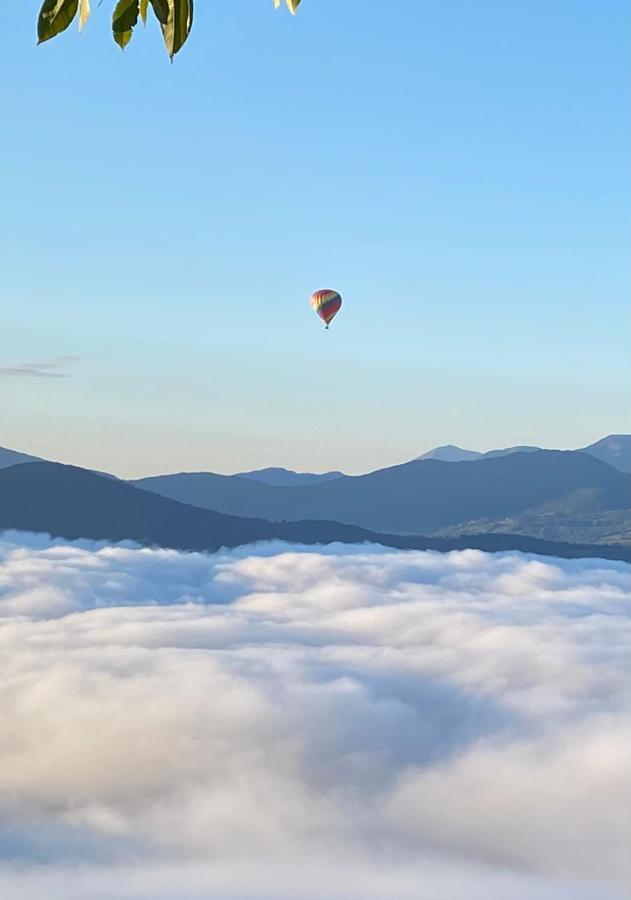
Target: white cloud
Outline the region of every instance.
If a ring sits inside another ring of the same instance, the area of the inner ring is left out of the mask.
[[[392,552],[383,548],[333,546],[319,551],[272,544],[207,555],[5,533],[0,548],[0,638],[3,733],[0,750],[0,897],[105,898],[312,900],[319,898],[549,900],[619,900],[631,884],[626,848],[631,800],[631,680],[629,676],[629,566],[597,560],[552,560],[513,554]]]

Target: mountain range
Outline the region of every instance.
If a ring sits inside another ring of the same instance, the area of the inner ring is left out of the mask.
[[[449,536],[451,527],[469,533],[507,531],[493,524],[539,513],[544,516],[548,527],[554,519],[574,522],[571,540],[583,542],[580,517],[588,517],[582,527],[591,528],[589,543],[604,542],[604,535],[619,530],[619,519],[629,507],[631,477],[583,452],[545,450],[479,459],[455,464],[433,459],[418,460],[358,476],[343,476],[313,484],[279,487],[238,477],[206,473],[184,473],[138,479],[135,485],[178,501],[234,515],[280,521],[303,518],[331,520],[380,532]],[[594,512],[604,517],[603,534],[595,533],[590,523]],[[547,538],[558,539],[550,529]]]
[[[631,475],[626,472],[631,441],[628,435],[613,435],[578,451],[541,450],[535,447],[515,447],[481,454],[446,445],[407,463],[352,477],[337,471],[318,474],[271,468],[226,475],[209,472],[179,473],[127,481],[0,448],[0,527],[42,530],[68,537],[132,538],[143,542],[197,549],[277,537],[307,542],[337,540],[376,540],[400,547],[402,539],[452,541],[474,547],[475,540],[535,539],[554,543],[590,545],[631,545]],[[98,478],[85,493],[86,477]]]
[[[41,532],[68,539],[84,538],[113,541],[132,540],[145,545],[188,550],[209,550],[274,539],[303,544],[352,543],[370,542],[397,548],[447,551],[456,549],[473,548],[489,552],[511,550],[566,557],[599,556],[614,559],[629,559],[629,548],[622,546],[592,546],[540,540],[525,536],[494,534],[442,538],[378,533],[357,527],[323,520],[316,521],[272,522],[260,519],[236,517],[181,503],[88,470],[56,463],[41,462],[20,464],[0,470],[0,531],[11,529]]]
[[[269,467],[251,471],[234,473],[239,477],[260,481],[275,486],[294,486],[334,479],[345,474],[338,470],[321,473],[313,473],[297,472],[280,467]],[[578,448],[577,452],[587,453],[622,471],[631,472],[631,435],[623,434],[613,434],[585,447]],[[415,459],[435,459],[445,462],[458,462],[492,458],[519,452],[535,452],[546,448],[529,445],[519,445],[502,449],[497,449],[484,452],[468,450],[449,444],[433,448]],[[0,469],[20,463],[50,461],[39,457],[6,448],[0,447]]]
[[[577,452],[586,453],[624,472],[631,472],[631,435],[618,434],[608,436],[596,442],[585,447],[579,448]],[[519,445],[502,449],[497,449],[484,452],[468,450],[450,444],[435,448],[420,456],[416,459],[435,459],[446,462],[457,462],[470,461],[478,459],[488,459],[515,453],[536,452],[545,448],[529,445]]]

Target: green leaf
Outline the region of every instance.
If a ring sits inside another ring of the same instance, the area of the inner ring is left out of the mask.
[[[119,32],[113,32],[113,36],[115,41],[120,48],[124,49],[131,39],[132,35],[132,29],[127,30]]]
[[[147,12],[149,0],[140,0],[139,10],[143,23],[146,24],[147,16]]]
[[[131,40],[133,28],[137,24],[139,12],[139,0],[119,0],[114,11],[112,21],[112,29],[115,42],[123,49]]]
[[[163,35],[165,44],[171,60],[181,48],[185,42],[191,30],[193,19],[193,0],[168,0],[169,4],[169,17],[166,24],[162,26]]]
[[[81,30],[87,21],[90,15],[90,0],[79,0],[79,30]]]
[[[139,0],[119,0],[114,10],[112,21],[112,28],[114,32],[124,32],[133,28],[137,23],[139,12]]]
[[[38,44],[48,40],[54,37],[65,30],[75,17],[78,9],[78,0],[45,0],[40,10],[37,26],[38,40]]]
[[[162,25],[166,25],[168,21],[170,12],[168,0],[150,0],[154,13],[161,24]]]

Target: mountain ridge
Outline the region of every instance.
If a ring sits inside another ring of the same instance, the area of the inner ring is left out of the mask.
[[[629,476],[588,455],[575,451],[539,451],[535,453],[506,455],[486,460],[465,461],[456,465],[438,460],[417,460],[362,475],[344,476],[321,483],[291,487],[276,487],[209,473],[182,473],[178,475],[156,476],[132,482],[137,486],[186,503],[235,515],[261,517],[274,521],[304,517],[317,520],[324,518],[388,533],[431,533],[442,528],[482,518],[490,519],[516,515],[542,503],[562,498],[579,489],[592,488],[602,492],[603,509],[624,509],[628,504]]]
[[[496,449],[484,452],[467,450],[451,444],[434,448],[418,457],[413,461],[419,461],[429,459],[433,459],[444,462],[458,462],[488,459],[494,458],[519,452],[534,452],[545,449],[530,445],[518,445],[501,449]]]
[[[275,486],[286,486],[299,485],[333,479],[346,475],[338,469],[322,473],[300,472],[282,467],[267,467],[265,468],[232,473],[225,477],[237,477],[260,481]],[[610,434],[587,446],[564,452],[582,452],[591,455],[624,472],[631,472],[631,434]],[[446,462],[472,461],[479,459],[487,459],[519,452],[534,452],[546,449],[530,445],[516,445],[511,447],[486,451],[474,451],[464,449],[452,444],[446,444],[432,449],[410,461],[433,459]],[[24,462],[56,461],[43,458],[0,446],[0,469]],[[170,472],[148,477],[163,477],[167,475],[186,474],[182,472]],[[216,474],[203,469],[203,473]],[[94,470],[101,474],[109,474],[98,470]]]
[[[13,530],[38,532],[72,540],[79,538],[115,541],[132,540],[147,546],[169,547],[182,550],[209,551],[261,541],[280,540],[298,544],[357,543],[369,542],[398,548],[446,551],[470,548],[491,552],[512,550],[571,558],[589,556],[628,560],[629,548],[565,544],[512,535],[471,535],[450,539],[384,534],[335,522],[305,520],[285,523],[235,517],[187,505],[135,487],[131,484],[76,467],[54,463],[21,463],[0,471],[0,531]]]
[[[243,478],[258,481],[273,486],[281,486],[288,487],[330,480],[343,476],[343,472],[335,470],[323,473],[315,473],[299,472],[281,467],[269,467],[261,469],[236,473],[233,477]]]
[[[0,447],[0,470],[4,468],[19,464],[34,462],[40,462],[45,461],[42,458],[10,449],[11,448]]]
[[[317,474],[300,472],[274,467],[231,475],[203,472],[170,474],[131,481],[131,485],[192,506],[228,515],[271,522],[311,520],[335,522],[380,533],[423,535],[444,538],[458,538],[466,534],[509,534],[574,543],[590,544],[631,543],[630,475],[623,472],[627,448],[631,449],[631,436],[610,435],[581,451],[553,451],[521,446],[482,454],[447,445],[421,458],[359,475],[345,475],[337,471]],[[18,458],[18,465],[30,465],[46,461],[0,447],[0,472]],[[456,461],[461,452],[474,458]],[[619,468],[609,465],[613,454]],[[96,472],[111,479],[116,476]]]
[[[587,446],[576,448],[574,452],[585,453],[595,457],[619,470],[627,473],[631,472],[631,435],[623,434],[611,434]],[[458,462],[485,459],[489,459],[514,453],[535,452],[546,449],[532,445],[517,445],[506,448],[487,451],[474,451],[462,448],[452,444],[448,444],[434,448],[415,458],[416,460],[435,459],[446,462]]]

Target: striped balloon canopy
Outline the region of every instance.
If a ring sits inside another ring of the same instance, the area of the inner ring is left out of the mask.
[[[324,322],[327,329],[330,323],[341,307],[342,303],[342,299],[339,293],[333,290],[326,289],[315,291],[311,297],[311,306]]]

